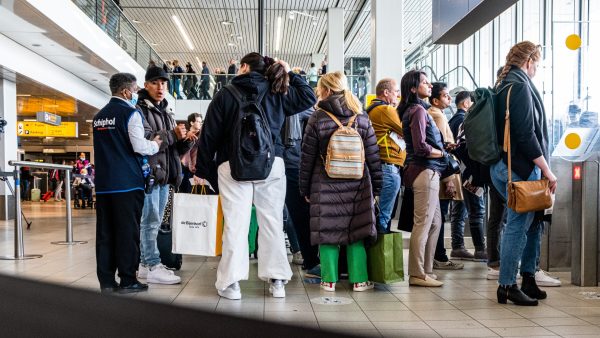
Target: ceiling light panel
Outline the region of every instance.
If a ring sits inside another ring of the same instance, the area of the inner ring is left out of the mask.
[[[191,40],[181,21],[178,16],[174,15],[172,15],[172,19],[176,26],[181,36],[190,50],[194,50],[194,46],[191,41]]]

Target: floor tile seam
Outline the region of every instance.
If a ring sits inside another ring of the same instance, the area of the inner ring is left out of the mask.
[[[206,264],[206,261],[205,261],[198,265],[198,266],[191,276],[187,281],[184,286],[180,289],[179,293],[177,293],[176,297],[172,300],[171,305],[176,300],[189,285],[191,281],[195,276],[203,265]],[[219,300],[215,306],[216,307],[212,310],[215,311],[220,300],[220,297]]]
[[[486,328],[493,331],[492,329],[497,329],[500,327],[494,327],[494,328],[486,326],[482,321],[485,320],[519,320],[523,319],[528,321],[532,323],[534,325],[530,326],[517,326],[520,327],[543,327],[543,326],[531,320],[532,319],[521,317],[523,318],[506,318],[500,319],[496,318],[490,319],[475,319],[478,323],[482,325]]]

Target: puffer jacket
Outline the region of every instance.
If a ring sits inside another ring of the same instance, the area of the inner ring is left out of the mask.
[[[176,188],[178,188],[183,177],[180,156],[188,152],[195,142],[189,140],[178,140],[173,130],[176,125],[172,112],[166,100],[162,100],[159,104],[154,104],[153,100],[144,88],[138,92],[139,97],[138,102],[138,108],[141,110],[144,117],[143,121],[145,132],[145,137],[151,140],[158,134],[163,141],[160,149],[158,153],[149,157],[148,161],[159,185],[171,184]]]
[[[353,180],[330,178],[326,173],[322,159],[326,157],[329,140],[331,136],[339,127],[322,109],[335,115],[343,124],[347,124],[350,118],[354,113],[348,109],[342,95],[335,95],[319,102],[318,109],[311,117],[308,122],[303,139],[299,183],[301,196],[310,196],[310,219],[311,241],[312,245],[325,244],[345,244],[354,243],[363,239],[374,240],[376,236],[374,205],[374,196],[379,195],[382,183],[382,175],[379,151],[375,134],[367,114],[360,114],[356,119],[358,132],[362,137],[364,145],[366,162],[363,178],[359,180]]]

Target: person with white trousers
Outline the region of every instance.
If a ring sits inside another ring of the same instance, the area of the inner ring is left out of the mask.
[[[207,110],[204,127],[201,134],[196,164],[196,178],[205,178],[214,186],[217,182],[225,221],[223,236],[223,248],[215,285],[220,296],[230,299],[242,299],[239,281],[248,279],[249,269],[249,254],[248,237],[252,204],[256,207],[257,220],[260,228],[258,235],[258,277],[263,280],[269,282],[269,290],[273,297],[285,297],[285,284],[293,275],[288,261],[283,228],[283,213],[286,191],[286,181],[283,157],[284,146],[280,136],[286,116],[295,115],[315,105],[316,98],[312,88],[298,75],[291,72],[289,65],[282,61],[275,61],[258,53],[250,53],[241,59],[239,75],[232,80],[231,84],[245,96],[263,97],[260,103],[265,113],[272,139],[274,161],[266,179],[255,181],[240,181],[233,179],[229,161],[234,157],[232,134],[239,111],[237,100],[231,91],[227,86],[216,94]],[[215,173],[215,163],[218,168]]]

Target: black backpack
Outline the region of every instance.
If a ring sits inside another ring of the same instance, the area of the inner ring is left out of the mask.
[[[229,161],[232,178],[238,181],[245,181],[264,180],[269,176],[275,156],[273,142],[270,128],[263,108],[261,102],[266,93],[249,95],[244,93],[235,85],[231,84],[224,87],[231,93],[238,103],[238,111],[233,128],[233,138]]]

